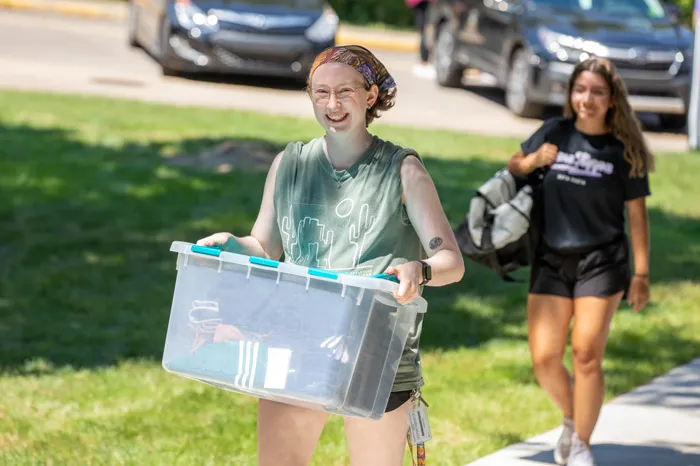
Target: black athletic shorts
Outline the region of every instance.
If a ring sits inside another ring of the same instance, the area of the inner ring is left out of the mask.
[[[626,292],[630,282],[629,247],[626,236],[616,241],[592,248],[570,251],[553,250],[541,241],[531,270],[530,285],[530,293],[552,295],[569,298],[590,297],[609,297],[621,291]]]
[[[393,411],[401,406],[411,398],[412,391],[402,391],[398,392],[392,392],[390,395],[387,406],[385,410],[386,413]]]

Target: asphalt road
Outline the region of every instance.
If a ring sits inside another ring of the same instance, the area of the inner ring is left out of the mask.
[[[91,94],[184,105],[240,108],[278,114],[312,118],[313,114],[306,96],[299,85],[283,80],[254,77],[163,77],[156,62],[143,50],[130,48],[127,44],[125,23],[114,21],[6,10],[0,10],[0,88]],[[466,78],[462,89],[443,89],[431,81],[414,77],[411,71],[414,61],[413,54],[376,50],[377,54],[385,63],[400,87],[396,106],[382,117],[377,124],[394,124],[423,128],[438,128],[492,135],[524,137],[541,124],[541,120],[524,119],[513,116],[503,105],[502,93],[486,84],[478,76],[472,79]],[[662,133],[651,118],[647,136],[653,149],[661,151],[681,151],[687,148],[686,135]]]

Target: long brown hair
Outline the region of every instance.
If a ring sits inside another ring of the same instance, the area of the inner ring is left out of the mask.
[[[576,119],[576,114],[571,104],[571,95],[577,78],[585,71],[589,71],[602,77],[606,82],[610,91],[613,107],[609,109],[606,118],[606,122],[609,126],[613,135],[622,142],[625,148],[624,156],[626,161],[631,165],[630,177],[643,177],[646,173],[654,170],[654,161],[653,156],[647,145],[642,132],[640,123],[629,103],[626,85],[612,62],[604,58],[592,57],[578,64],[575,68],[568,82],[564,112],[566,118]]]

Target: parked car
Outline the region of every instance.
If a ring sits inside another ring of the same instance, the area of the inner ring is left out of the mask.
[[[198,71],[282,76],[303,79],[309,70],[316,55],[327,47],[334,45],[339,20],[337,14],[321,0],[129,0],[128,32],[129,43],[133,46],[141,46],[160,62],[164,75]]]
[[[429,14],[428,25],[429,44],[435,61],[438,83],[443,86],[459,86],[465,67],[472,67],[495,76],[497,84],[505,91],[505,103],[511,111],[523,117],[539,117],[546,105],[564,105],[565,85],[576,63],[590,56],[607,57],[614,62],[627,85],[634,110],[660,113],[663,125],[680,128],[685,125],[689,102],[693,39],[693,32],[679,24],[676,9],[657,0],[436,0]]]

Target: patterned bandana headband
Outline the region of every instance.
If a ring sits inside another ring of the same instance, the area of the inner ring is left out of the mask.
[[[355,45],[348,45],[344,46],[338,46],[327,49],[318,55],[311,69],[310,78],[314,74],[317,68],[326,63],[342,63],[350,66],[362,74],[369,86],[376,84],[381,92],[388,92],[397,87],[395,81],[386,68],[369,50],[361,46]]]

